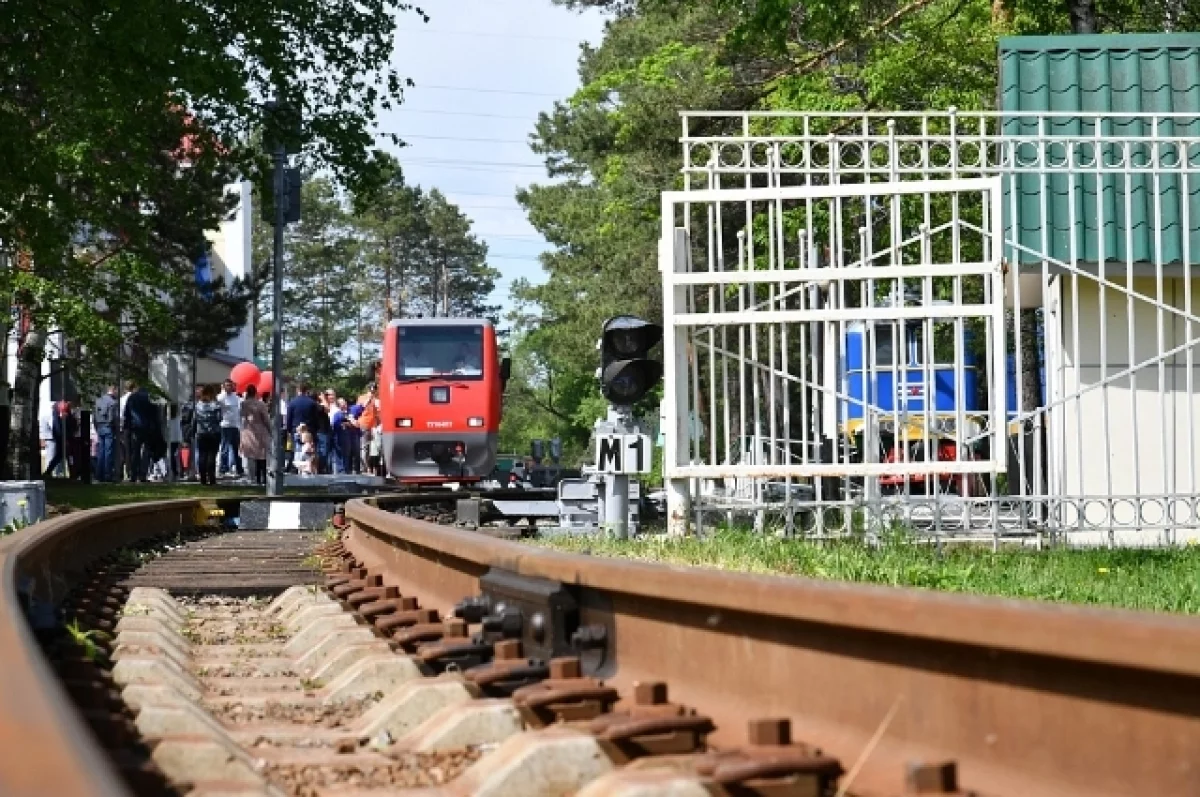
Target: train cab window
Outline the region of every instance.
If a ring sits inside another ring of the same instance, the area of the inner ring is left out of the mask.
[[[457,379],[478,380],[483,378],[483,326],[411,326],[398,329],[398,365],[397,372],[399,380],[435,377],[452,377]]]
[[[875,357],[874,362],[877,367],[891,367],[893,363],[893,349],[894,345],[893,324],[889,323],[874,324],[873,336],[875,351]]]

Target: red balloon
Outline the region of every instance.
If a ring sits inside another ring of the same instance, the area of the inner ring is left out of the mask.
[[[253,384],[257,384],[260,377],[260,371],[256,365],[252,362],[242,362],[235,366],[231,371],[230,378],[234,383],[238,393],[244,392],[246,387]]]
[[[260,397],[265,394],[273,394],[274,380],[272,371],[262,371],[258,378],[257,387],[257,391]]]

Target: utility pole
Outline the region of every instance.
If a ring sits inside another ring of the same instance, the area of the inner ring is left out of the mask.
[[[284,229],[288,221],[299,221],[299,175],[288,175],[287,160],[289,152],[299,151],[288,147],[298,145],[300,119],[291,118],[290,109],[277,100],[267,103],[267,116],[275,123],[269,125],[267,140],[272,150],[273,166],[273,316],[272,358],[273,391],[271,406],[272,433],[271,458],[274,468],[268,479],[267,496],[283,495],[285,455],[283,419],[281,409],[281,398],[284,380],[282,342],[283,308],[283,255]]]
[[[272,496],[282,495],[284,490],[284,452],[280,394],[283,382],[282,365],[282,331],[283,247],[286,188],[285,184],[286,150],[281,138],[276,141],[272,155],[274,163],[273,186],[274,201],[273,238],[273,306],[272,364],[273,390],[271,411],[272,429],[271,459],[275,468],[268,483],[267,495]]]

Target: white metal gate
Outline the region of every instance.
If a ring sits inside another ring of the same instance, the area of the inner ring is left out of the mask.
[[[667,438],[667,474],[678,493],[686,478],[700,509],[782,508],[789,526],[812,533],[840,533],[897,522],[941,532],[1003,534],[1049,531],[1082,543],[1176,541],[1200,527],[1195,346],[1200,340],[1191,267],[1200,263],[1200,145],[1195,118],[1172,114],[967,114],[952,112],[907,114],[684,114],[684,191],[664,195],[662,261],[668,353],[666,415],[677,421]]]

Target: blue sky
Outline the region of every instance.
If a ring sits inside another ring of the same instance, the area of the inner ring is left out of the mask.
[[[580,42],[600,43],[604,18],[596,12],[570,12],[545,0],[431,0],[419,4],[431,18],[426,25],[414,14],[400,14],[393,63],[398,71],[416,82],[399,109],[381,114],[381,130],[398,135],[409,144],[398,153],[408,181],[428,189],[437,187],[473,219],[475,233],[489,245],[490,264],[502,273],[492,300],[509,309],[509,288],[514,278],[545,279],[536,255],[549,247],[528,222],[513,196],[519,187],[547,180],[541,160],[527,145],[539,111],[549,110],[556,99],[565,99],[578,88],[577,62]]]

